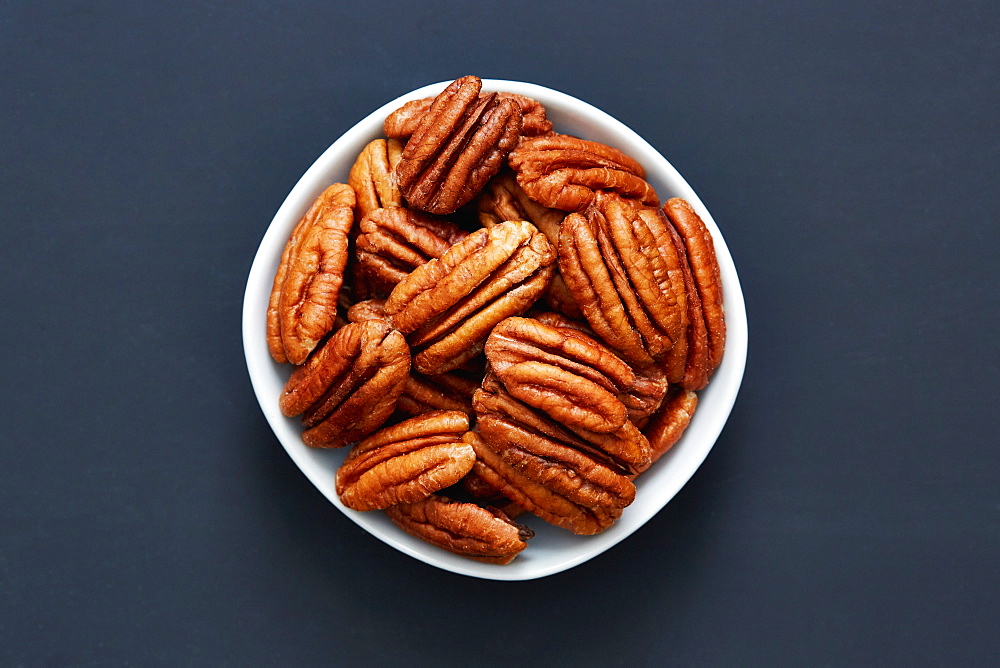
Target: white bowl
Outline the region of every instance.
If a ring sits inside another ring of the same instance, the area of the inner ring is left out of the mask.
[[[667,454],[637,480],[637,497],[613,526],[597,536],[577,536],[528,515],[521,518],[537,532],[527,547],[511,564],[504,566],[475,562],[447,552],[402,532],[382,512],[359,512],[344,508],[334,490],[335,474],[348,449],[329,450],[313,449],[302,443],[300,422],[281,415],[277,401],[292,367],[273,362],[265,340],[265,314],[272,282],[285,243],[297,221],[328,184],[346,181],[355,158],[369,141],[381,136],[384,118],[406,101],[436,95],[450,82],[442,82],[411,91],[373,112],[337,139],[301,177],[277,212],[263,238],[249,274],[243,310],[243,338],[248,369],[259,403],[276,436],[304,475],[345,515],[382,541],[415,558],[448,571],[481,578],[500,580],[526,580],[554,574],[589,560],[631,535],[670,501],[706,458],[729,416],[743,376],[747,345],[747,325],[743,296],[731,255],[711,215],[685,180],[653,147],[622,123],[594,107],[564,93],[533,84],[501,80],[483,80],[483,89],[523,94],[542,102],[557,131],[605,143],[625,152],[643,165],[661,201],[677,196],[686,199],[702,217],[713,236],[723,283],[727,326],[726,355],[707,388],[699,393],[698,409],[682,439]]]

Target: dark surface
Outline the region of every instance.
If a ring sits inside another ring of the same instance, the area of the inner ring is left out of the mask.
[[[669,7],[584,4],[429,5],[212,3],[183,5],[4,2],[0,8],[0,208],[4,215],[2,344],[6,383],[0,420],[0,663],[105,665],[402,663],[478,664],[992,664],[1000,662],[1000,501],[997,441],[1000,179],[997,3],[676,3]],[[240,322],[244,281],[262,234],[291,186],[332,140],[376,107],[414,87],[467,74],[536,82],[581,97],[634,127],[684,174],[721,225],[740,272],[752,333],[745,379],[732,417],[707,462],[671,504],[633,537],[601,557],[560,575],[523,584],[474,580],[425,566],[368,536],[330,505],[294,466],[268,428],[251,390],[242,354]]]

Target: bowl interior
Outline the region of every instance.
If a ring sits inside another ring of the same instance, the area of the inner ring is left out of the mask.
[[[308,169],[288,195],[268,227],[255,258],[247,281],[242,322],[245,354],[254,391],[269,424],[288,454],[311,482],[346,516],[386,543],[426,563],[457,573],[495,580],[525,580],[557,573],[593,558],[635,532],[677,493],[707,456],[722,429],[734,403],[744,372],[747,344],[747,325],[743,296],[731,255],[712,217],[686,181],[653,147],[622,123],[594,107],[568,95],[534,84],[501,80],[483,80],[483,89],[519,93],[536,99],[544,105],[556,131],[610,144],[639,161],[647,171],[647,178],[662,200],[683,196],[702,217],[713,236],[722,276],[727,326],[726,355],[707,388],[699,393],[699,406],[683,438],[651,468],[636,480],[637,496],[617,523],[597,536],[576,536],[527,514],[521,520],[537,532],[526,550],[507,566],[475,562],[434,547],[397,529],[382,512],[357,512],[343,507],[334,490],[335,474],[348,449],[320,450],[303,445],[298,420],[283,417],[278,408],[278,399],[291,368],[272,361],[265,340],[265,314],[272,283],[283,247],[296,222],[328,184],[345,181],[356,157],[368,142],[382,135],[383,118],[406,101],[435,95],[450,82],[443,82],[419,88],[382,106],[341,136]]]

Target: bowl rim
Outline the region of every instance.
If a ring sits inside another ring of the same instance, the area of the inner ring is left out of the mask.
[[[535,579],[562,572],[596,557],[628,537],[656,515],[692,477],[708,455],[726,423],[736,399],[745,370],[748,336],[745,302],[731,253],[714,219],[686,180],[656,149],[625,124],[592,105],[560,91],[531,83],[497,79],[483,79],[483,89],[518,93],[539,100],[549,111],[550,120],[567,115],[566,122],[579,122],[576,134],[615,134],[615,146],[643,164],[663,202],[668,196],[685,198],[700,215],[712,235],[722,277],[727,328],[726,352],[708,387],[699,392],[699,409],[681,440],[637,481],[637,503],[642,494],[644,511],[630,516],[631,505],[610,529],[595,536],[560,538],[564,544],[576,545],[578,537],[588,542],[560,557],[558,546],[549,552],[556,554],[538,562],[524,559],[538,538],[510,565],[485,564],[454,555],[402,532],[386,519],[384,513],[362,513],[345,508],[334,491],[328,471],[349,449],[317,452],[301,442],[299,426],[281,414],[273,389],[276,370],[281,369],[287,379],[287,365],[278,365],[268,354],[262,316],[273,281],[274,269],[291,229],[318,194],[330,183],[331,164],[347,160],[348,169],[364,145],[381,134],[383,118],[405,102],[435,95],[452,81],[444,81],[420,87],[382,105],[342,134],[319,156],[293,186],[267,227],[251,266],[244,295],[242,330],[245,357],[254,392],[270,427],[290,457],[311,483],[335,506],[350,519],[383,542],[420,561],[450,572],[484,579],[514,581]],[[707,395],[712,400],[710,413],[702,408]],[[346,183],[347,170],[336,169]],[[655,473],[671,466],[669,475]],[[655,478],[663,487],[651,488]]]

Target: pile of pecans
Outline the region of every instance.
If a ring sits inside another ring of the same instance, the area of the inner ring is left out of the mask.
[[[514,520],[525,511],[580,535],[606,530],[635,498],[634,480],[678,440],[694,414],[698,395],[721,360],[726,339],[721,281],[711,236],[696,212],[681,198],[661,203],[638,162],[611,146],[553,132],[542,104],[520,95],[482,92],[480,79],[469,75],[453,82],[438,97],[409,102],[385,119],[385,138],[373,140],[356,159],[347,184],[329,185],[295,227],[281,257],[267,312],[267,339],[274,360],[295,365],[279,402],[285,416],[301,416],[305,444],[324,448],[354,445],[338,472],[335,488],[345,506],[360,511],[384,510],[401,529],[448,550],[479,561],[507,564],[525,547],[533,532]]]

